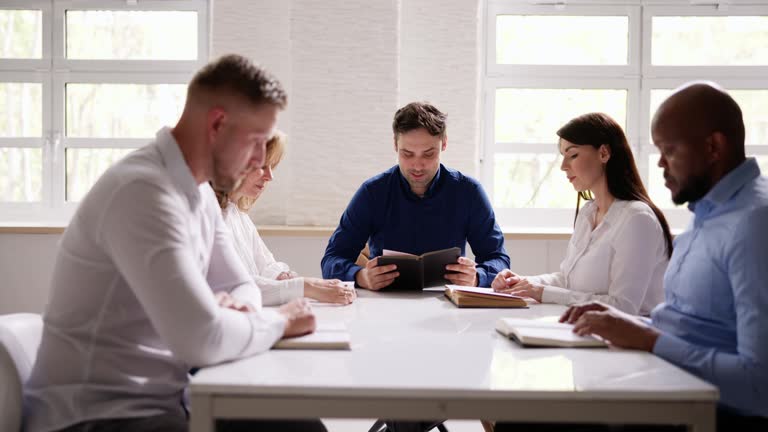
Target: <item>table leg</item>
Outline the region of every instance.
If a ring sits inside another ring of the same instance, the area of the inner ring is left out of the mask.
[[[215,432],[215,420],[212,414],[212,399],[210,395],[197,395],[193,394],[191,397],[191,403],[190,432]]]

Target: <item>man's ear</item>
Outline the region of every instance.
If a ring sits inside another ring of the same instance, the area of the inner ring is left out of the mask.
[[[447,147],[447,139],[448,141],[447,135],[444,135],[442,139],[441,147],[441,151],[445,151]]]
[[[726,136],[721,132],[715,130],[706,140],[706,149],[711,161],[717,161],[722,159],[727,154],[728,144],[728,140]]]
[[[206,121],[207,133],[208,133],[210,142],[215,142],[217,136],[220,132],[223,126],[226,121],[226,113],[223,108],[218,107],[214,107],[208,111]]]

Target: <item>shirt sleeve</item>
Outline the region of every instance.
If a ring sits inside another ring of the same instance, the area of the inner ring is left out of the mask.
[[[255,276],[254,279],[261,292],[264,306],[275,306],[284,304],[294,299],[304,297],[304,278],[300,277],[291,279],[281,280],[272,279],[261,276]]]
[[[250,303],[255,309],[261,309],[263,296],[246,269],[234,246],[236,240],[233,236],[233,232],[221,216],[218,210],[215,215],[215,229],[214,242],[212,248],[210,262],[206,278],[213,292],[226,291],[239,300]]]
[[[621,231],[616,234],[611,243],[614,250],[612,261],[608,266],[610,273],[610,280],[607,294],[599,294],[556,288],[545,289],[542,299],[546,302],[550,302],[568,305],[592,301],[598,301],[615,307],[625,312],[635,315],[639,313],[647,294],[651,290],[662,290],[663,286],[653,286],[653,277],[659,263],[665,259],[665,244],[662,229],[654,215],[644,212],[632,214],[622,225]]]
[[[722,403],[748,415],[768,417],[768,346],[764,338],[768,331],[768,291],[766,285],[768,270],[765,260],[768,255],[768,208],[762,208],[752,212],[736,225],[736,232],[724,258],[732,289],[735,307],[737,344],[735,353],[716,348],[696,345],[673,335],[664,333],[658,338],[654,348],[654,353],[718,387]]]
[[[510,259],[504,247],[504,237],[495,219],[495,214],[488,198],[481,185],[475,184],[474,198],[471,202],[467,240],[475,256],[479,287],[489,287],[497,273],[510,267]]]
[[[118,189],[107,204],[100,225],[101,240],[118,270],[132,290],[159,335],[177,357],[191,366],[201,367],[249,356],[269,349],[284,331],[285,319],[275,312],[244,313],[219,307],[215,300],[212,289],[201,266],[187,228],[189,217],[186,203],[179,202],[178,197],[165,191],[160,185],[149,182],[134,181]],[[220,255],[216,262],[211,263],[217,273],[232,270],[236,273],[226,277],[211,275],[214,283],[235,288],[243,276],[242,263]]]
[[[563,272],[553,272],[555,273],[544,274],[527,277],[530,282],[540,284],[544,286],[542,294],[542,303],[547,303],[566,304],[566,298],[569,292],[565,287],[565,278]]]
[[[370,236],[372,229],[372,222],[373,206],[367,189],[364,184],[356,192],[345,211],[342,215],[338,226],[330,239],[321,263],[323,278],[328,279],[339,279],[343,281],[354,281],[356,273],[362,268],[354,263]]]
[[[304,282],[303,278],[297,278],[286,280],[276,280],[277,276],[284,271],[290,271],[286,264],[277,262],[261,238],[259,233],[249,216],[238,209],[234,209],[224,218],[224,222],[235,234],[233,241],[236,246],[235,252],[240,251],[240,261],[253,261],[246,266],[254,273],[249,276],[259,288],[236,289],[232,294],[240,299],[259,297],[259,303],[268,306],[282,305],[293,299],[303,297],[303,290]],[[240,223],[234,223],[236,219]]]
[[[259,274],[265,278],[274,279],[283,272],[289,272],[291,268],[285,263],[276,261],[273,255],[264,242],[255,226],[248,216],[245,215],[247,219],[246,223],[250,224],[253,228],[251,232],[252,238],[253,255]]]

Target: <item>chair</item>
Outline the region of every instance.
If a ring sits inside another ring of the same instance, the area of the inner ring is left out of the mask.
[[[356,260],[355,264],[361,267],[365,267],[367,264],[370,258],[369,257],[370,253],[368,244],[366,244],[364,248],[359,254]]]
[[[4,383],[0,388],[0,431],[21,431],[23,404],[23,385],[28,379],[37,354],[37,350],[41,340],[43,324],[41,316],[37,314],[19,313],[18,314],[0,315],[0,383]]]

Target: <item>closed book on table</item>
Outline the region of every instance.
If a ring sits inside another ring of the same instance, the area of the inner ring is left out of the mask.
[[[482,288],[454,285],[446,285],[445,294],[457,307],[462,308],[525,308],[528,306],[526,301],[521,297],[508,294],[495,292],[488,288]]]
[[[311,350],[351,350],[351,339],[350,334],[345,325],[341,324],[326,324],[317,328],[315,332],[303,336],[280,339],[273,347],[273,349],[288,349]]]
[[[579,336],[573,332],[573,325],[564,323],[542,321],[529,319],[509,318],[502,318],[497,321],[496,330],[501,334],[514,340],[524,346],[547,347],[566,347],[570,348],[581,347],[604,347],[608,345],[601,339],[594,336]]]
[[[447,249],[429,252],[419,255],[414,255],[396,251],[384,250],[382,256],[378,257],[377,265],[381,266],[393,264],[397,265],[397,271],[400,275],[384,290],[422,290],[426,287],[442,285],[449,281],[443,278],[448,272],[445,267],[449,264],[456,264],[461,254],[460,248],[454,247]]]

